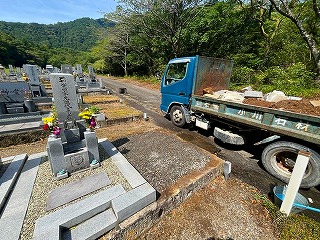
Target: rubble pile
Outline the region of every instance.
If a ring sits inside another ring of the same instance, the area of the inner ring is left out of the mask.
[[[303,99],[299,97],[287,96],[281,91],[276,90],[270,93],[264,94],[259,91],[253,91],[251,87],[246,87],[241,92],[226,90],[222,90],[214,92],[210,91],[211,89],[208,88],[203,90],[203,94],[204,96],[220,100],[240,103],[257,106],[268,108],[272,108],[287,111],[303,114],[309,115],[320,116],[320,100],[313,100]]]

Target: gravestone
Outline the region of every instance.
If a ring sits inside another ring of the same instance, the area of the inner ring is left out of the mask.
[[[46,65],[46,69],[47,73],[50,73],[48,74],[53,73],[54,67],[51,65]]]
[[[93,66],[88,66],[89,76],[89,81],[87,83],[87,88],[101,88],[101,83],[97,82],[95,76]]]
[[[12,65],[9,65],[9,76],[16,76],[16,75],[14,71],[14,69]]]
[[[50,79],[52,87],[53,95],[58,116],[60,122],[68,121],[79,120],[79,109],[77,101],[77,97],[73,79],[72,75],[68,74],[52,73],[54,74],[50,74]]]
[[[24,103],[26,95],[30,90],[29,87],[28,83],[27,83],[23,81],[16,81],[12,82],[0,82],[0,115],[5,114],[10,114],[23,113],[25,112]]]
[[[41,84],[39,76],[39,71],[37,66],[36,65],[24,64],[23,67],[23,69],[29,79],[29,83],[32,96],[35,97],[47,96],[46,92],[45,87]]]
[[[20,67],[16,67],[16,75],[18,79],[21,79],[22,77],[22,72]]]
[[[38,85],[39,81],[39,73],[36,65],[24,64],[23,67],[24,72],[26,73],[29,79],[29,82],[32,83],[37,83]]]
[[[89,81],[94,82],[96,82],[94,71],[93,66],[88,66],[89,76]]]
[[[62,64],[61,67],[61,73],[64,73],[73,74],[73,70],[71,65],[66,64]]]
[[[76,67],[76,72],[74,74],[76,75],[74,75],[76,83],[79,87],[86,87],[86,81],[85,77],[83,73],[81,64],[77,64]]]
[[[3,66],[0,64],[0,76],[5,76],[6,74],[5,75],[5,70]]]
[[[98,148],[98,140],[95,133],[86,129],[84,120],[80,120],[78,115],[79,111],[77,96],[73,76],[74,75],[61,73],[52,73],[50,76],[54,101],[57,113],[57,116],[61,130],[59,138],[53,136],[49,137],[47,147],[48,155],[53,175],[58,179],[67,177],[69,173],[75,172],[82,169],[89,168],[90,166],[99,164],[100,158]]]

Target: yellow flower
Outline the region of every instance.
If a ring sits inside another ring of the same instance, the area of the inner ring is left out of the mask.
[[[91,119],[92,115],[92,114],[89,110],[85,109],[85,110],[79,113],[78,116],[82,118],[87,120],[90,119]]]
[[[42,119],[44,124],[48,124],[51,123],[52,124],[54,122],[55,118],[53,117],[47,117]]]

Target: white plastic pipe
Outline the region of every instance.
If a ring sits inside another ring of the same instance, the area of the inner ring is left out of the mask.
[[[294,168],[286,191],[285,196],[280,208],[280,211],[284,213],[288,216],[290,214],[295,198],[297,194],[303,177],[308,164],[311,153],[309,152],[303,151],[299,151],[298,154]]]

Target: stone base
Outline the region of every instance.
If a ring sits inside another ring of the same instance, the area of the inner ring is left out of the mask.
[[[61,169],[65,169],[67,172],[72,173],[83,169],[90,168],[95,168],[100,166],[100,159],[98,147],[98,140],[95,132],[91,132],[85,131],[83,140],[70,143],[63,143],[61,138],[48,138],[47,150],[52,172],[55,177]],[[90,164],[93,160],[97,160],[99,164]],[[60,177],[56,177],[56,179],[63,179]]]
[[[70,175],[68,174],[70,173],[66,172],[62,174],[60,174],[58,173],[55,178],[55,180],[60,180],[68,177]]]
[[[97,168],[101,165],[100,162],[94,163],[92,163],[94,162],[90,163],[90,167],[93,169]]]

